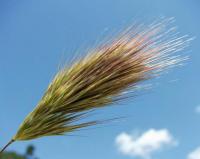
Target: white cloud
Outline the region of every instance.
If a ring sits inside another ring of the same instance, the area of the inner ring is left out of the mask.
[[[156,151],[161,149],[166,146],[173,146],[177,143],[167,129],[155,130],[156,129],[151,129],[137,136],[130,134],[124,133],[126,132],[119,134],[116,138],[116,144],[120,152],[126,155],[134,157],[135,156],[142,158],[151,158],[152,153]]]
[[[188,155],[188,159],[200,159],[200,147],[199,147],[196,149]]]

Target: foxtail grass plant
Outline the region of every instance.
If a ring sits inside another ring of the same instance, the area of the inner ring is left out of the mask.
[[[100,46],[93,49],[84,57],[74,62],[71,66],[67,66],[60,70],[51,82],[42,98],[32,112],[23,121],[16,134],[11,140],[2,150],[2,152],[11,144],[16,141],[20,141],[36,139],[42,137],[60,135],[73,132],[82,128],[98,124],[100,121],[95,121],[81,122],[81,119],[86,117],[91,110],[106,107],[112,104],[116,101],[123,99],[124,95],[124,92],[137,90],[140,84],[140,83],[157,76],[167,68],[179,65],[185,58],[174,53],[183,50],[188,44],[190,40],[185,36],[179,36],[173,28],[168,28],[168,24],[170,20],[162,20],[162,21],[148,25],[141,25],[133,26],[113,38]]]

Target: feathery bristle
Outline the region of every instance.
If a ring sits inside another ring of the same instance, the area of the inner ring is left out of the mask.
[[[172,54],[183,49],[187,45],[189,40],[185,37],[179,37],[174,33],[173,29],[166,30],[167,21],[165,20],[159,23],[150,25],[144,27],[140,26],[129,29],[111,41],[93,50],[85,57],[77,61],[70,67],[63,68],[55,77],[41,100],[35,109],[26,118],[20,127],[17,133],[13,138],[13,140],[29,140],[45,136],[60,135],[74,131],[81,128],[97,124],[99,121],[94,121],[82,123],[76,123],[82,118],[92,109],[104,107],[111,104],[121,96],[123,96],[123,92],[129,89],[135,90],[140,82],[144,81],[156,76],[164,69],[175,65],[184,59]]]

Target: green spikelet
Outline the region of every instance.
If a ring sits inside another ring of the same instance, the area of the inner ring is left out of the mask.
[[[156,24],[148,25],[144,27],[138,26],[130,29],[106,44],[99,47],[88,53],[87,56],[75,62],[72,66],[63,68],[55,77],[49,86],[41,100],[36,107],[26,118],[21,125],[16,135],[12,139],[10,143],[21,140],[29,140],[47,136],[62,135],[66,133],[69,133],[81,128],[93,125],[98,124],[98,121],[80,122],[80,119],[84,118],[87,113],[91,110],[108,106],[121,97],[123,97],[123,92],[129,90],[133,91],[137,89],[139,83],[156,76],[164,69],[178,64],[178,63],[184,59],[173,55],[172,54],[183,49],[187,45],[189,40],[184,37],[177,37],[175,33],[173,34],[171,29],[166,30],[165,26],[168,22],[164,21]]]

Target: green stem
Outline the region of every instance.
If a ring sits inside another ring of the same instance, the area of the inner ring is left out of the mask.
[[[13,139],[9,141],[3,148],[0,152],[0,154],[2,154],[8,146],[12,144],[15,140],[14,141]]]

